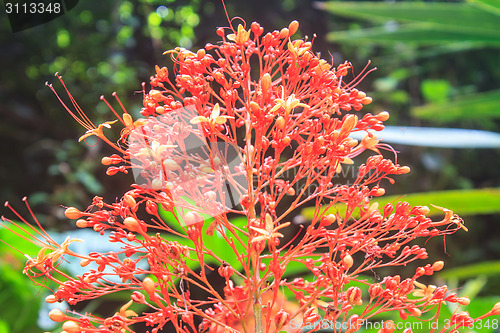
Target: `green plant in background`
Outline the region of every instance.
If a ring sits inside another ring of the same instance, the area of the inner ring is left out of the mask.
[[[10,239],[8,245],[0,241],[0,302],[3,306],[0,316],[0,333],[11,333],[24,332],[29,333],[40,332],[36,321],[41,301],[38,295],[40,289],[25,279],[22,270],[26,259],[22,254],[12,251],[11,247],[16,248],[21,248],[27,251],[36,251],[37,247],[28,241],[17,237],[15,238],[9,237],[10,232],[4,228],[0,228],[0,240]]]
[[[426,45],[431,47],[415,56],[424,57],[467,50],[494,48],[500,48],[500,2],[492,0],[475,0],[465,3],[383,2],[334,2],[316,3],[317,7],[335,14],[370,20],[382,24],[375,27],[330,33],[328,37],[330,41],[349,43],[368,43],[387,44],[404,43],[412,45]],[[447,80],[424,80],[421,86],[423,96],[430,104],[413,108],[411,115],[437,123],[445,123],[465,119],[481,119],[481,122],[500,118],[500,89],[484,93],[472,93],[453,100],[449,99],[451,87]]]

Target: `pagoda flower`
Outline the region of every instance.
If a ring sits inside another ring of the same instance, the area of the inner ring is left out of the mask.
[[[411,170],[383,155],[387,149],[394,157],[397,153],[378,136],[390,114],[386,111],[374,114],[362,110],[373,100],[356,87],[371,70],[366,68],[350,80],[352,63],[333,64],[313,52],[314,42],[306,38],[292,40],[300,25],[295,20],[283,29],[267,32],[256,22],[216,29],[221,41],[194,52],[179,47],[165,52],[173,63],[155,66],[148,90],[144,83],[141,115],[134,120],[114,93],[120,113],[103,97],[116,119],[96,126],[78,105],[57,74],[74,107],[65,106],[54,87],[49,85],[71,116],[85,128],[82,140],[94,135],[117,151],[100,159],[109,177],[132,170],[135,178],[127,191],[116,198],[94,197],[87,208],[68,207],[64,215],[78,228],[87,228],[97,233],[103,242],[119,243],[119,251],[76,253],[71,246],[80,239],[68,238],[59,245],[45,232],[25,200],[32,222],[7,203],[17,219],[1,218],[11,232],[41,247],[38,253],[26,253],[25,274],[37,284],[43,283],[50,291],[46,303],[66,302],[71,305],[111,296],[122,297],[121,305],[106,314],[51,310],[48,317],[62,325],[62,333],[116,332],[263,333],[318,331],[323,317],[337,332],[362,332],[364,322],[388,317],[378,333],[396,332],[396,317],[406,323],[444,321],[441,310],[452,303],[457,309],[447,320],[454,325],[442,327],[429,326],[429,333],[453,332],[500,313],[500,303],[474,318],[463,309],[472,301],[443,286],[427,284],[426,280],[444,267],[443,261],[429,262],[427,249],[414,242],[466,231],[463,220],[447,208],[437,207],[445,216],[433,222],[428,206],[413,206],[404,200],[381,205],[373,199],[385,195],[385,188]],[[85,273],[74,276],[61,269],[60,262],[76,258]],[[354,179],[342,183],[342,167],[357,167]],[[315,208],[309,222],[296,216],[305,205]],[[111,127],[122,127],[118,138],[105,130]],[[389,267],[400,274],[387,274]],[[360,142],[352,137],[362,133]]]

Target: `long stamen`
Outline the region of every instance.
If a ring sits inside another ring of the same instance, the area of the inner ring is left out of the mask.
[[[69,91],[64,82],[61,76],[57,73],[55,75],[59,80],[63,86],[74,107],[78,113],[79,118],[77,117],[71,112],[70,113],[76,120],[80,119],[84,125],[83,126],[88,129],[95,129],[96,127],[94,124],[87,116],[78,104]],[[68,110],[67,106],[66,109]]]
[[[4,205],[12,211],[19,219],[21,221],[30,229],[35,233],[32,234],[22,228],[15,222],[5,218],[2,218],[3,221],[7,221],[11,223],[21,230],[25,233],[29,235],[29,238],[26,237],[17,233],[16,234],[25,239],[29,241],[42,247],[58,246],[58,244],[46,233],[41,225],[34,215],[29,205],[27,205],[31,215],[34,219],[38,226],[39,226],[40,230],[32,226],[32,224],[27,221],[19,212],[12,207],[8,201]],[[36,237],[35,234],[42,238],[44,241]],[[23,201],[27,204],[26,198],[23,198]],[[9,228],[9,230],[13,230]]]
[[[101,100],[105,102],[105,103],[108,107],[114,114],[122,124],[126,126],[126,125],[123,119],[122,118],[110,104],[105,98],[102,94],[100,97]],[[117,99],[119,98],[116,96],[116,92],[113,92],[113,96]],[[120,102],[120,106],[121,106],[123,110],[125,110],[123,107],[123,106],[119,100],[118,101]],[[126,111],[125,112],[126,114]]]

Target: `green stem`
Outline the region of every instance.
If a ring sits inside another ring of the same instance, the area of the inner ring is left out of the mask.
[[[262,306],[259,299],[255,299],[254,302],[254,311],[255,329],[255,333],[263,333],[262,318]]]

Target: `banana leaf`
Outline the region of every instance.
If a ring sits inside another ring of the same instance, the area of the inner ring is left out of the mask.
[[[450,122],[458,120],[491,119],[500,118],[500,89],[488,92],[469,95],[455,100],[441,103],[429,104],[414,108],[410,111],[412,115],[419,118],[432,121],[436,123],[441,123]]]
[[[430,215],[442,215],[443,212],[429,205],[431,204],[437,206],[448,208],[458,215],[471,215],[500,213],[500,188],[486,188],[484,189],[462,190],[434,191],[430,192],[409,194],[404,196],[400,195],[387,196],[373,199],[372,202],[378,202],[380,208],[389,203],[396,203],[400,201],[408,201],[412,206],[421,205],[425,205],[430,207]],[[334,213],[338,211],[340,215],[346,214],[346,204],[337,204],[330,208],[329,212]],[[314,208],[308,207],[301,210],[301,215],[305,218],[311,220],[314,215]]]

